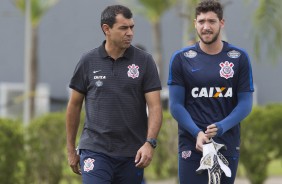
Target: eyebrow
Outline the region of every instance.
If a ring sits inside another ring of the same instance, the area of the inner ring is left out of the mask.
[[[209,18],[207,19],[204,18],[196,20],[197,22],[208,21],[217,21],[217,19],[215,18]]]
[[[134,24],[129,26],[127,25],[121,25],[120,28],[133,28],[135,25]]]

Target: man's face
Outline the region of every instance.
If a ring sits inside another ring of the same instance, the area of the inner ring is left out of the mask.
[[[134,27],[134,22],[132,18],[130,19],[128,19],[124,18],[122,14],[118,14],[116,17],[116,24],[115,22],[112,28],[109,28],[107,36],[108,36],[109,40],[112,44],[114,46],[121,49],[125,49],[129,47],[132,41],[134,33],[133,29]]]
[[[194,22],[197,33],[202,42],[206,44],[211,44],[218,40],[219,35],[221,30],[224,26],[224,20],[219,20],[219,19],[215,13],[210,11],[211,12],[204,13],[200,13],[202,14],[198,15]]]

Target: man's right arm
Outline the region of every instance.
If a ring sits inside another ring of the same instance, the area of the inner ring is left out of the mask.
[[[196,140],[196,149],[200,151],[202,151],[202,146],[203,144],[208,142],[209,141],[204,132],[196,125],[188,111],[185,108],[184,102],[185,100],[185,88],[181,86],[177,85],[169,85],[169,95],[170,111],[175,120],[177,121],[179,125],[191,134]]]
[[[84,98],[84,95],[74,90],[72,90],[70,99],[68,103],[66,114],[66,125],[67,145],[68,161],[70,166],[75,173],[77,174],[81,174],[78,166],[79,164],[79,157],[76,152],[75,147],[75,143],[79,125],[80,119],[80,115],[83,102]]]
[[[183,128],[187,131],[195,138],[197,137],[199,132],[202,131],[195,123],[189,113],[185,108],[184,102],[185,100],[185,88],[181,86],[177,85],[169,85],[169,101],[170,111],[175,120],[180,124],[182,128]]]

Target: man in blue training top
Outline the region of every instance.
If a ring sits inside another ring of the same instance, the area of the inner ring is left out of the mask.
[[[253,86],[252,71],[250,61],[247,53],[243,50],[226,42],[221,40],[221,30],[224,26],[223,11],[221,4],[217,1],[213,0],[205,0],[196,7],[195,27],[200,41],[191,46],[182,49],[177,51],[172,55],[170,63],[168,84],[169,86],[170,110],[173,117],[177,120],[179,127],[179,176],[180,184],[207,184],[209,179],[207,170],[201,174],[197,174],[196,171],[199,167],[202,154],[203,145],[209,142],[211,138],[218,143],[226,145],[227,150],[219,150],[229,163],[232,175],[231,177],[226,177],[223,173],[220,183],[225,184],[230,184],[234,183],[239,159],[240,133],[240,122],[251,112],[252,106],[252,94],[254,90]]]

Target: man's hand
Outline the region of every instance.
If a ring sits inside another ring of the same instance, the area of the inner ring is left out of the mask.
[[[207,131],[206,129],[205,133],[208,138],[212,138],[216,136],[217,134],[218,129],[216,125],[214,124],[210,124],[212,125],[207,126]]]
[[[144,168],[148,166],[150,163],[153,157],[154,149],[147,141],[137,152],[135,159],[136,167],[140,168]]]
[[[203,150],[203,144],[205,144],[211,141],[209,139],[204,132],[200,131],[198,134],[196,141],[196,148],[197,150],[202,152]]]
[[[79,164],[80,159],[79,154],[78,156],[75,150],[73,152],[69,153],[68,154],[68,161],[69,165],[74,173],[79,174],[77,175],[81,175],[81,172]]]

